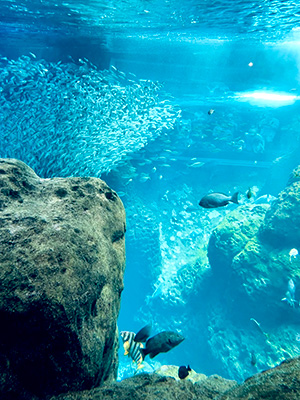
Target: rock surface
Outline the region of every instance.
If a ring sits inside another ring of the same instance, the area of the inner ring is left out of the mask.
[[[217,397],[217,400],[262,400],[260,399],[269,400],[298,400],[300,396],[300,358],[298,358],[287,360],[277,367],[255,375],[247,380],[241,385],[228,391],[224,395]]]
[[[209,377],[194,385],[191,381],[185,380],[179,382],[172,378],[153,373],[151,374],[140,374],[134,377],[126,379],[120,382],[116,382],[110,385],[104,385],[103,387],[81,392],[67,394],[50,399],[53,400],[110,400],[114,399],[123,400],[202,400],[210,400],[236,385],[235,381],[230,381],[217,376]]]
[[[286,188],[278,195],[278,199],[272,202],[271,206],[242,206],[227,215],[214,231],[210,239],[208,256],[212,267],[213,285],[211,305],[206,308],[209,334],[207,340],[211,353],[215,360],[219,359],[222,369],[218,370],[219,374],[240,380],[260,370],[273,367],[287,358],[298,356],[300,351],[298,322],[300,313],[299,299],[300,275],[300,257],[290,257],[289,253],[292,248],[299,248],[300,200],[300,192],[299,169],[296,169]]]
[[[171,400],[175,399],[180,400],[264,400],[298,400],[300,391],[300,356],[298,358],[287,360],[275,368],[259,373],[249,378],[243,383],[239,385],[234,381],[227,380],[216,375],[204,378],[194,384],[189,380],[177,381],[173,378],[159,375],[154,373],[150,374],[141,374],[109,385],[105,384],[102,388],[97,388],[87,391],[69,393],[51,398],[51,400],[111,400],[115,399],[122,400]]]
[[[12,159],[0,159],[0,380],[0,398],[28,399],[61,393],[70,390],[83,390],[111,380],[116,376],[118,339],[116,323],[120,305],[120,297],[123,287],[123,275],[125,263],[124,235],[125,231],[125,213],[122,203],[116,194],[100,179],[92,178],[40,179],[30,168],[20,161]]]
[[[240,252],[241,252],[247,243],[258,231],[265,216],[266,212],[270,206],[268,205],[257,205],[244,205],[237,208],[228,214],[212,233],[209,240],[208,253],[209,261],[214,273],[219,271],[223,276],[224,270],[230,268],[233,258]]]
[[[267,213],[263,224],[260,231],[260,238],[266,243],[274,247],[285,248],[287,245],[289,248],[296,247],[300,240],[300,233],[299,229],[300,219],[300,181],[294,179],[298,179],[298,170],[296,169],[293,174],[293,178],[290,184],[278,195],[278,199],[274,201],[270,209]]]
[[[181,380],[178,376],[178,371],[179,367],[175,365],[162,365],[161,367],[156,370],[155,369],[155,373],[163,376],[171,377],[179,381]],[[194,383],[207,379],[207,376],[203,374],[199,373],[198,373],[192,369],[190,370],[188,376],[184,379],[190,381]]]

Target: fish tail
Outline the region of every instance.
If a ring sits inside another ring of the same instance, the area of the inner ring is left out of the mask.
[[[239,204],[238,200],[238,196],[239,192],[235,192],[232,196],[230,201],[234,203]]]

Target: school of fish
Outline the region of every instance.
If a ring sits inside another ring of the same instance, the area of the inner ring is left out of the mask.
[[[1,132],[0,151],[1,157],[20,159],[32,167],[40,177],[67,176],[98,176],[113,169],[133,153],[140,149],[163,132],[173,128],[180,110],[171,103],[170,96],[162,92],[162,84],[147,80],[139,80],[133,75],[127,76],[113,66],[108,70],[100,71],[86,59],[67,63],[52,63],[37,59],[32,52],[29,56],[22,56],[16,60],[11,60],[5,57],[0,58],[0,128]]]

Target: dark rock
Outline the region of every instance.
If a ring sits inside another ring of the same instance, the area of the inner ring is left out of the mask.
[[[217,376],[210,377],[194,384],[189,380],[177,381],[172,378],[153,373],[151,374],[140,374],[134,377],[126,379],[120,382],[116,382],[110,385],[104,385],[103,387],[76,393],[70,393],[50,399],[53,400],[110,400],[114,399],[123,400],[174,400],[211,400],[211,399],[236,385],[234,381],[229,381]]]
[[[244,382],[243,384],[228,391],[224,394],[216,398],[215,400],[262,400],[260,399],[269,400],[299,400],[300,388],[300,357],[288,360],[282,363],[277,367],[255,375]]]
[[[100,179],[92,178],[40,179],[30,168],[20,161],[11,159],[0,159],[0,368],[0,399],[16,398],[21,399],[48,396],[72,390],[81,390],[93,387],[115,378],[118,362],[117,355],[118,343],[116,322],[120,305],[120,297],[123,287],[123,276],[125,261],[124,236],[125,228],[125,213],[122,203],[116,194]]]

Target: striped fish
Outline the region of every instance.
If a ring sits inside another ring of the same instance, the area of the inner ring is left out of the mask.
[[[144,347],[143,346],[142,343],[134,341],[135,336],[135,332],[125,331],[121,331],[120,335],[123,341],[123,346],[125,351],[123,355],[127,355],[132,358],[133,362],[137,362],[137,369],[139,369],[143,368],[142,361],[143,363],[143,356],[140,349]]]

